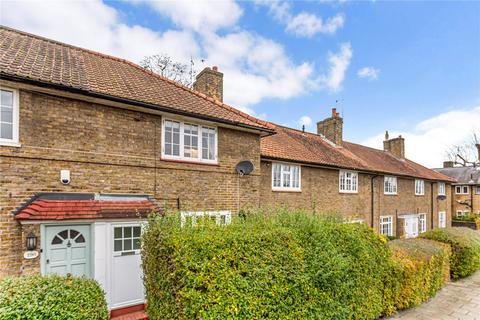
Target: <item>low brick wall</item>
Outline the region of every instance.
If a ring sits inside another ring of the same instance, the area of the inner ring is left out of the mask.
[[[452,226],[455,227],[465,227],[470,228],[476,230],[478,229],[477,225],[475,222],[465,221],[456,220],[452,220]]]

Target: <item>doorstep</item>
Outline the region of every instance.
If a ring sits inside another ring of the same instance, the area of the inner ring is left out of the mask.
[[[116,309],[111,311],[110,314],[110,320],[148,320],[148,316],[145,311],[145,307],[144,303],[139,305],[132,306]]]

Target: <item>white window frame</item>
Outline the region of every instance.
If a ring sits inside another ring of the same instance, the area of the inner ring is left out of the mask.
[[[7,146],[11,146],[18,147],[20,146],[19,141],[19,90],[11,88],[2,86],[0,86],[0,90],[9,91],[13,92],[12,115],[12,139],[0,138],[0,145]]]
[[[443,196],[447,195],[446,194],[446,184],[443,182],[439,182],[437,183],[438,189],[438,195]]]
[[[467,185],[456,185],[455,188],[455,194],[460,195],[468,195],[469,193],[469,186]]]
[[[444,211],[440,211],[438,214],[438,227],[441,228],[445,228],[446,226],[446,212]]]
[[[127,255],[132,253],[135,254],[139,254],[141,250],[141,247],[137,249],[133,249],[133,243],[134,239],[141,239],[141,238],[143,231],[142,225],[138,224],[123,224],[119,225],[113,225],[111,237],[112,245],[111,243],[112,248],[113,256],[118,256]],[[123,242],[127,239],[131,239],[132,241],[132,249],[128,250],[123,249],[124,244]],[[131,237],[125,238],[123,236],[123,229],[126,228],[132,228],[132,233]],[[122,242],[122,250],[120,251],[115,251],[115,240],[121,240]],[[115,238],[115,229],[118,228],[122,228],[122,238]],[[133,234],[133,228],[134,228],[139,226],[140,230],[140,236],[138,237],[134,237]]]
[[[271,177],[271,185],[273,191],[290,191],[301,192],[301,177],[302,175],[301,170],[301,166],[293,164],[286,163],[272,162]],[[274,170],[276,166],[280,166],[280,186],[275,186],[274,181]],[[298,187],[293,187],[294,177],[294,172],[293,168],[298,168]],[[290,176],[290,187],[284,187],[284,174],[288,173],[289,171]],[[288,171],[284,168],[288,166],[291,169]]]
[[[419,233],[422,233],[427,231],[427,214],[425,213],[420,213],[418,217],[419,221],[418,223]]]
[[[379,233],[386,236],[393,236],[393,216],[389,215],[390,216],[380,216]],[[387,233],[384,233],[383,226],[387,226]]]
[[[359,185],[359,177],[358,172],[354,171],[344,170],[340,170],[339,173],[339,192],[342,193],[358,193]],[[346,175],[345,176],[344,178],[345,182],[342,189],[342,175]],[[347,187],[347,181],[350,180],[350,184],[351,188],[349,189],[345,188]],[[351,175],[350,178],[346,178],[347,173]],[[353,182],[355,179],[355,185]],[[355,186],[355,188],[352,187]]]
[[[197,220],[202,219],[202,220],[206,217],[210,218],[215,217],[215,221],[217,225],[227,225],[231,223],[231,211],[227,210],[222,210],[218,211],[183,211],[180,213],[181,223],[181,227],[185,226],[187,222],[187,218],[191,218],[192,226],[197,226]],[[224,221],[222,221],[222,217],[224,217]]]
[[[199,163],[214,164],[218,164],[218,127],[209,125],[204,125],[189,121],[185,121],[168,118],[162,118],[162,129],[161,133],[162,137],[161,160],[176,160],[188,162]],[[180,135],[179,156],[173,155],[169,155],[165,154],[165,122],[167,121],[176,122],[180,124]],[[194,125],[198,127],[198,150],[196,158],[188,157],[184,157],[184,130],[185,124],[190,125]],[[215,131],[215,142],[214,159],[202,159],[203,147],[202,145],[203,141],[203,129],[209,129]]]
[[[469,211],[463,210],[457,210],[456,213],[456,217],[464,217],[469,215],[470,213]]]
[[[426,195],[425,194],[425,181],[421,179],[415,179],[415,195],[420,196]]]
[[[475,193],[476,195],[480,195],[480,186],[476,186],[476,188],[474,189],[476,189]]]
[[[393,176],[384,176],[384,194],[387,195],[397,195],[397,177]]]

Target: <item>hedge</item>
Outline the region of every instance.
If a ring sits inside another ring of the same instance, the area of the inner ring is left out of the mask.
[[[395,274],[395,291],[392,297],[394,304],[389,313],[395,309],[405,309],[419,304],[434,296],[438,290],[442,287],[449,278],[449,259],[452,252],[449,245],[426,239],[401,239],[388,242],[388,245],[392,250],[392,256],[394,263],[393,271]]]
[[[390,253],[384,239],[362,224],[343,224],[333,219],[323,219],[301,212],[283,212],[273,216],[249,215],[244,219],[236,217],[229,226],[217,226],[207,221],[202,226],[181,228],[179,219],[175,216],[152,216],[144,233],[142,254],[147,302],[147,310],[150,319],[281,319],[318,318],[332,319],[375,319],[383,313],[385,306],[385,289],[392,277]]]
[[[453,280],[471,275],[476,271],[480,269],[480,231],[462,227],[452,227],[448,228],[436,229],[427,232],[421,235],[422,238],[434,240],[450,244],[452,248],[452,254],[450,260],[450,264],[451,276]]]
[[[15,319],[79,319],[108,319],[108,310],[103,291],[99,286],[96,281],[85,278],[72,277],[31,275],[27,276],[13,277],[3,279],[0,283],[0,320]]]

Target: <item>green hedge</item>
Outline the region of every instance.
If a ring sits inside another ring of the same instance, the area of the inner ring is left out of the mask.
[[[217,226],[207,221],[202,227],[180,227],[179,218],[155,216],[151,218],[143,236],[143,248],[142,253],[145,284],[148,302],[147,309],[150,319],[297,319],[301,318],[348,319],[374,319],[381,315],[385,307],[385,288],[392,276],[390,254],[384,238],[374,234],[368,227],[362,224],[343,224],[331,219],[323,219],[300,212],[280,213],[274,216],[249,215],[244,219],[236,217],[230,226]]]
[[[395,275],[394,279],[396,283],[392,284],[395,288],[393,298],[393,307],[390,311],[394,309],[405,309],[419,304],[434,296],[438,290],[442,287],[449,278],[449,261],[451,250],[447,244],[425,239],[401,239],[388,242],[388,246],[392,249],[392,256],[394,263],[393,271]]]
[[[422,234],[421,237],[450,244],[452,248],[452,253],[450,261],[450,265],[451,275],[454,280],[460,278],[468,276],[480,269],[480,231],[462,227],[451,227],[449,228],[435,229]]]
[[[96,281],[84,278],[53,276],[30,275],[30,276],[11,277],[3,279],[0,283],[0,320],[15,319],[100,319],[108,319],[108,310],[103,292]]]

